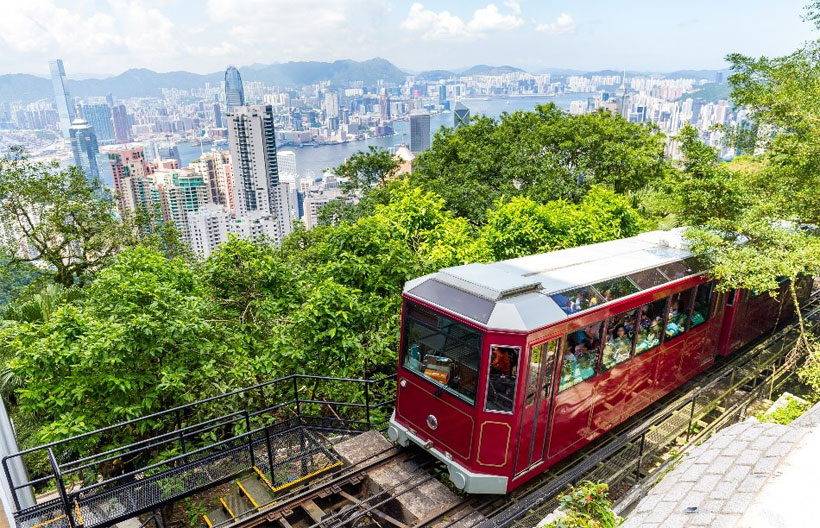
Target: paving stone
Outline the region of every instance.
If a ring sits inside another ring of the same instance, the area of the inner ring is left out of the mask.
[[[729,482],[738,482],[745,478],[751,469],[751,465],[741,465],[737,464],[739,465],[735,465],[727,472],[722,480]]]
[[[710,495],[711,498],[702,505],[702,509],[708,512],[717,514],[721,512],[725,501],[720,499],[717,499]]]
[[[729,499],[723,507],[723,513],[738,514],[744,513],[751,503],[754,496],[752,493],[734,493]]]
[[[668,491],[664,495],[662,501],[672,501],[677,502],[683,499],[694,485],[693,482],[684,482],[678,481],[677,485],[673,487]]]
[[[765,456],[770,456],[783,457],[793,449],[795,444],[782,442],[778,442],[766,449]]]
[[[758,449],[747,449],[739,455],[735,462],[736,464],[743,465],[752,465],[756,463],[759,459],[763,457],[763,451]]]
[[[734,462],[734,458],[730,456],[725,456],[721,455],[710,465],[708,470],[707,470],[709,474],[724,474],[732,466]]]
[[[761,424],[757,424],[756,426],[752,426],[748,428],[738,435],[738,439],[743,441],[750,442],[755,440],[760,437],[766,428],[764,427],[760,427]]]
[[[688,519],[686,515],[681,513],[673,513],[665,519],[663,524],[664,528],[683,528],[687,525]]]
[[[712,526],[715,517],[714,513],[702,511],[700,510],[696,512],[691,514],[687,514],[688,518],[688,526]]]
[[[768,476],[762,475],[757,475],[753,473],[746,476],[737,488],[739,492],[746,492],[757,493],[761,489],[768,479]]]
[[[732,456],[736,456],[740,454],[747,449],[749,442],[742,440],[738,439],[721,450],[721,455]]]
[[[715,448],[720,449],[724,448],[730,444],[734,439],[734,435],[721,434],[712,438],[711,448]]]
[[[715,516],[710,528],[734,528],[740,519],[740,516],[735,514],[719,514]]]
[[[703,452],[698,458],[698,462],[703,463],[711,463],[719,456],[721,451],[717,448],[713,446],[709,446],[709,448],[703,451]]]
[[[708,474],[701,477],[695,484],[692,490],[697,491],[710,492],[721,479],[721,475],[713,474]]]
[[[728,482],[721,480],[715,487],[712,491],[711,497],[719,499],[727,499],[731,497],[735,490],[736,486],[736,482]]]
[[[786,430],[788,430],[786,426],[781,425],[777,424],[761,424],[763,425],[767,425],[762,434],[763,437],[778,437],[782,435]]]
[[[654,522],[663,522],[669,514],[670,514],[674,511],[677,505],[675,502],[667,501],[663,501],[658,503],[651,513],[646,518],[645,522],[649,523]]]
[[[707,464],[695,464],[691,466],[681,474],[680,474],[678,478],[679,482],[694,482],[698,481],[701,477],[705,475],[709,467]]]
[[[761,474],[768,475],[772,473],[780,461],[780,457],[764,457],[757,462],[753,467],[752,472],[755,474]]]
[[[641,500],[636,509],[637,513],[651,512],[657,505],[660,501],[663,496],[659,494],[654,493]]]
[[[686,508],[695,507],[699,509],[702,503],[706,500],[707,496],[706,492],[690,491],[679,502],[680,507],[685,511]]]

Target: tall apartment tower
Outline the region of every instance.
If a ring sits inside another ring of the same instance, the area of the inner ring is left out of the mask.
[[[234,204],[238,215],[251,215],[255,212],[274,216],[278,222],[280,239],[292,230],[289,215],[284,214],[278,169],[273,110],[272,105],[251,105],[236,108],[233,113],[227,114],[229,143],[232,163]]]
[[[243,84],[240,73],[237,68],[233,66],[229,66],[226,70],[224,79],[225,85],[225,97],[227,113],[230,113],[245,104]]]
[[[128,114],[124,105],[120,104],[112,107],[112,119],[116,141],[120,143],[127,143],[131,141],[130,131],[131,131]]]
[[[411,147],[411,151],[415,154],[419,153],[430,148],[431,144],[430,133],[430,115],[425,112],[413,112],[410,117]]]
[[[50,73],[58,112],[60,129],[65,139],[70,139],[69,130],[76,116],[69,92],[67,88],[67,81],[62,59],[57,59],[49,62]]]
[[[82,168],[88,180],[92,181],[100,178],[99,170],[96,157],[99,152],[97,140],[94,130],[88,122],[82,119],[75,119],[69,129],[69,136],[74,159],[75,165]]]

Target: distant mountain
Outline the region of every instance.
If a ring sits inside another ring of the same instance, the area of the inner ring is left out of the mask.
[[[266,65],[255,64],[240,69],[243,80],[264,82],[270,84],[289,86],[315,83],[328,80],[335,84],[345,84],[351,81],[361,80],[373,85],[379,78],[398,83],[405,81],[406,74],[387,60],[378,58],[365,61],[340,60],[332,62],[294,62]],[[207,82],[218,85],[223,79],[225,73],[198,74],[181,71],[160,73],[147,69],[130,69],[119,75],[103,79],[68,80],[68,89],[73,96],[103,96],[110,93],[119,98],[161,96],[161,88],[191,89],[201,87]],[[0,102],[19,100],[26,102],[53,97],[50,80],[25,74],[0,75]]]
[[[714,80],[717,73],[722,73],[724,82],[732,72],[728,69],[718,70],[704,70],[680,70],[667,73],[663,73],[665,77],[674,79],[681,78],[686,78],[705,79]]]
[[[495,66],[481,65],[477,65],[460,72],[460,75],[466,76],[473,75],[498,75],[517,72],[524,72],[523,69],[518,68],[507,65],[494,67]]]
[[[16,100],[21,100],[29,102],[53,96],[53,92],[51,82],[47,79],[27,74],[7,74],[5,75],[0,75],[0,102]]]
[[[437,81],[445,79],[454,78],[460,75],[452,71],[446,70],[431,70],[421,72],[415,75],[416,79],[426,81]]]

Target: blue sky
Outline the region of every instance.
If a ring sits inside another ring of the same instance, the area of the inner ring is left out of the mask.
[[[415,70],[465,67],[476,64],[508,64],[534,70],[550,67],[586,69],[622,68],[657,71],[724,67],[724,55],[736,51],[751,55],[785,55],[803,42],[818,37],[812,26],[799,19],[806,0],[690,0],[683,2],[636,0],[493,0],[413,1],[359,0],[0,0],[0,73],[19,72],[46,75],[49,58],[63,57],[68,73],[113,74],[138,66],[160,71],[185,70],[203,73],[221,70],[228,64],[240,65],[305,60],[364,59],[381,56],[404,68]]]

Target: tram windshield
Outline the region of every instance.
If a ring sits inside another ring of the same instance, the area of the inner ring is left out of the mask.
[[[403,355],[402,365],[406,368],[414,371],[436,384],[441,386],[473,405],[477,387],[481,345],[481,332],[412,302],[407,302],[407,308],[405,313]]]

